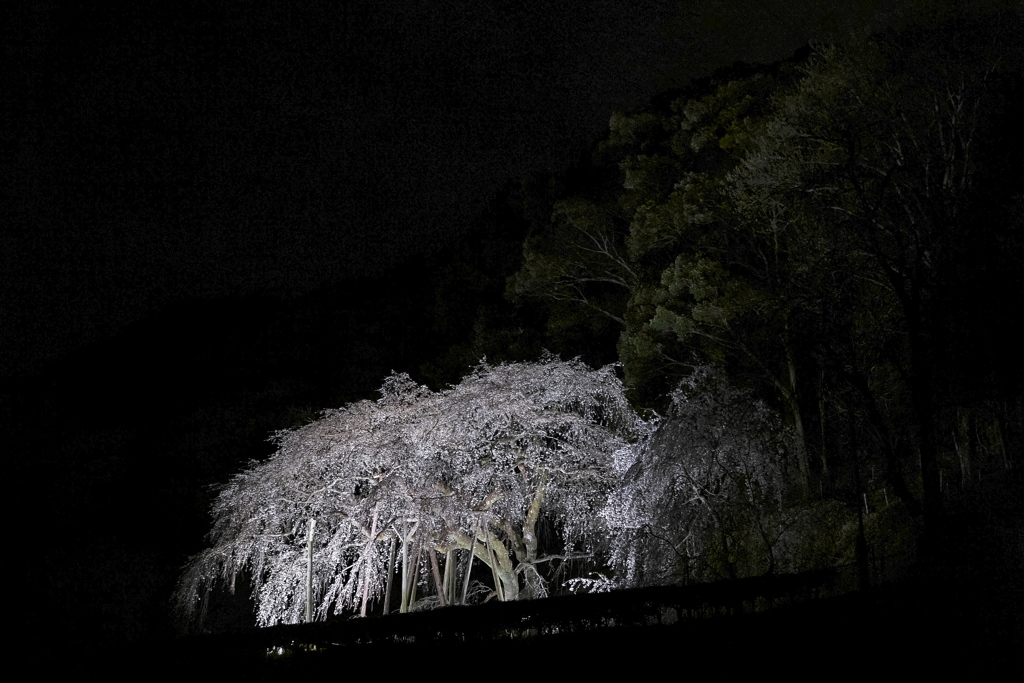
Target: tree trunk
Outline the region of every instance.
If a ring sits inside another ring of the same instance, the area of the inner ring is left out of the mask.
[[[393,583],[393,579],[396,571],[396,557],[397,559],[396,537],[392,537],[390,542],[389,551],[389,560],[388,565],[389,569],[383,609],[383,615],[387,615],[390,610]]]
[[[307,552],[308,556],[307,561],[306,590],[305,620],[309,624],[312,620],[313,609],[312,605],[313,601],[312,579],[313,569],[313,542],[315,523],[315,519],[310,518],[308,524],[307,547]]]
[[[409,553],[408,548],[409,542],[409,538],[405,535],[403,530],[402,541],[402,567],[401,590],[400,613],[406,613],[408,609],[409,591],[408,593],[409,581],[408,577]]]
[[[464,578],[461,599],[461,604],[465,605],[467,602],[468,589],[471,578],[472,565],[476,549],[477,539],[475,533],[469,548],[469,556],[467,560],[467,565]]]
[[[437,559],[437,551],[432,548],[427,548],[430,559],[431,567],[440,606],[443,607],[447,606],[447,602],[445,594],[445,583],[442,582]]]
[[[504,601],[516,601],[519,597],[519,589],[518,578],[514,570],[509,553],[504,544],[492,537],[491,547],[496,561],[495,566],[496,571],[501,582],[502,590],[502,597]]]
[[[519,596],[518,580],[509,551],[502,542],[494,538],[488,527],[485,525],[474,533],[473,537],[461,532],[456,534],[456,546],[463,549],[472,549],[474,556],[486,565],[491,568],[499,598],[506,601],[517,600]]]
[[[499,601],[505,602],[504,592],[502,589],[502,582],[498,572],[496,556],[491,538],[490,532],[485,528],[486,532],[485,545],[487,552],[488,563],[491,567],[496,593]]]
[[[445,561],[445,568],[442,581],[446,600],[448,604],[455,604],[455,593],[454,589],[456,576],[455,575],[455,568],[453,567],[454,559],[454,549],[450,549],[446,552]]]
[[[371,570],[369,557],[372,552],[376,539],[376,530],[378,519],[379,501],[374,508],[371,524],[370,536],[366,547],[363,553],[362,571],[363,575],[363,586],[360,615],[365,618],[369,594],[369,586]]]
[[[538,474],[538,481],[536,491],[523,524],[522,538],[526,556],[520,559],[525,562],[532,563],[536,562],[537,556],[538,540],[536,536],[536,527],[543,501],[548,476],[546,470],[541,469]]]
[[[401,531],[393,527],[400,538],[402,545],[402,568],[400,613],[407,613],[410,604],[409,545],[418,525],[418,521],[408,530],[403,522]]]
[[[417,598],[418,576],[419,563],[423,549],[423,542],[422,538],[417,541],[416,549],[413,555],[412,562],[412,571],[410,571],[408,593],[409,599],[406,608],[407,613],[415,603]]]

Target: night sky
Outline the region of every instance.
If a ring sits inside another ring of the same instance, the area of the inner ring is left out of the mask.
[[[135,3],[41,1],[9,4],[3,11],[3,159],[0,163],[0,377],[27,375],[84,344],[99,342],[182,297],[232,297],[261,291],[289,297],[356,276],[378,276],[397,264],[414,262],[457,241],[499,184],[535,169],[553,171],[568,165],[606,128],[611,111],[640,106],[655,93],[737,60],[768,61],[784,58],[809,39],[899,20],[886,3],[623,0],[500,2],[186,2],[163,9]]]

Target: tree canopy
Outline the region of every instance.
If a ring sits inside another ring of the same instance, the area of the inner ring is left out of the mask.
[[[550,320],[568,319],[554,304],[594,311],[619,327],[618,355],[635,404],[661,410],[671,404],[672,388],[703,365],[721,368],[735,387],[748,389],[780,413],[789,429],[789,479],[797,488],[850,501],[862,494],[861,468],[884,471],[884,484],[916,517],[941,518],[942,472],[963,482],[969,469],[963,454],[979,443],[1005,468],[1020,409],[1020,372],[1005,327],[1008,299],[1021,291],[1020,146],[1003,142],[1023,110],[1017,15],[814,46],[786,62],[762,67],[736,66],[635,112],[615,114],[594,163],[618,166],[619,184],[593,184],[556,199],[549,226],[536,222],[524,246],[526,263],[509,285],[520,301],[552,301]]]

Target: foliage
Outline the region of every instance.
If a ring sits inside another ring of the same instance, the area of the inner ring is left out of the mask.
[[[864,493],[859,468],[876,467],[911,515],[941,519],[940,471],[965,477],[964,444],[990,443],[987,457],[1005,468],[1016,451],[1012,419],[1022,390],[1005,293],[1021,290],[1020,145],[1011,141],[1023,108],[1018,15],[1014,14],[816,46],[797,59],[764,67],[737,67],[634,112],[615,114],[597,156],[618,164],[619,184],[574,188],[557,206],[587,206],[587,225],[614,227],[614,258],[592,252],[590,261],[560,257],[571,244],[556,216],[523,246],[527,261],[548,264],[543,277],[516,278],[534,298],[558,299],[558,283],[584,286],[612,270],[631,275],[617,281],[612,320],[619,330],[618,355],[634,404],[660,410],[670,401],[671,386],[706,364],[779,411],[790,436],[787,485],[850,507]],[[962,415],[985,414],[992,437],[964,437]],[[578,316],[593,315],[592,302],[560,297],[561,307],[575,305]],[[967,459],[980,464],[981,449]]]

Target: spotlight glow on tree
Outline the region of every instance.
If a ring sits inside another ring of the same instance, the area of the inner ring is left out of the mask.
[[[548,357],[539,362],[492,366],[482,363],[455,388],[436,393],[414,383],[404,374],[386,379],[378,402],[364,401],[325,413],[319,421],[274,436],[279,450],[267,461],[236,475],[222,490],[213,507],[212,547],[191,559],[176,593],[179,605],[192,613],[215,580],[248,571],[253,577],[260,625],[301,621],[310,595],[313,619],[346,610],[366,612],[369,601],[383,598],[386,612],[397,581],[401,612],[415,605],[421,566],[438,588],[429,600],[440,606],[465,601],[472,561],[488,569],[495,596],[506,601],[547,595],[546,565],[582,555],[602,526],[600,512],[613,485],[615,456],[635,443],[645,428],[627,401],[612,367],[594,371],[579,362]],[[543,543],[538,535],[542,525],[553,531],[558,543]]]

